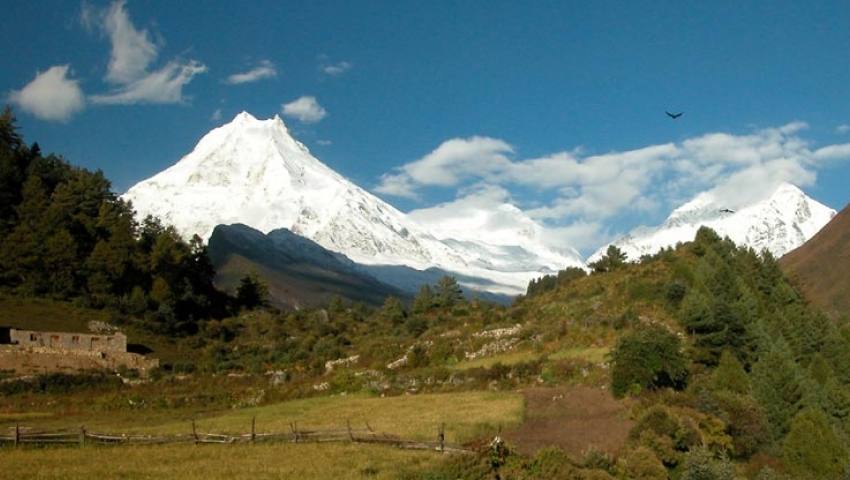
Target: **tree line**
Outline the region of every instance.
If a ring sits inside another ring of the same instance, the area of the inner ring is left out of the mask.
[[[138,223],[131,205],[112,192],[110,182],[99,169],[93,172],[70,164],[60,156],[42,153],[37,143],[27,145],[17,131],[12,111],[7,107],[0,117],[0,289],[17,295],[43,297],[69,301],[93,308],[110,308],[122,314],[141,318],[145,327],[164,334],[190,334],[196,332],[200,320],[227,316],[240,307],[240,301],[216,289],[213,283],[215,272],[203,243],[197,235],[189,241],[183,240],[175,229],[150,216]],[[256,297],[242,295],[246,301],[257,302]]]

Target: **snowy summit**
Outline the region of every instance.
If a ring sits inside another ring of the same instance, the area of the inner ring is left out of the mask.
[[[614,242],[631,260],[637,260],[642,255],[655,253],[661,249],[692,240],[700,226],[712,227],[720,236],[727,236],[738,245],[752,248],[757,251],[768,250],[777,258],[800,246],[817,233],[835,215],[836,211],[812,199],[796,186],[783,182],[766,198],[736,209],[731,209],[712,192],[703,192],[673,211],[663,224],[653,228],[641,227]],[[587,262],[596,261],[606,252],[607,244],[592,255]]]
[[[196,234],[207,241],[216,225],[241,223],[266,233],[279,228],[286,228],[363,265],[399,265],[421,270],[433,267],[458,275],[460,282],[468,287],[508,295],[523,293],[530,279],[571,266],[582,266],[581,257],[573,250],[554,251],[533,234],[540,227],[529,219],[518,219],[525,223],[522,236],[466,229],[463,238],[455,238],[444,228],[435,234],[418,222],[341,176],[314,157],[305,146],[293,138],[280,118],[260,120],[243,111],[229,123],[207,133],[191,152],[171,167],[133,186],[123,197],[133,203],[139,217],[153,215],[172,225],[186,238]],[[523,215],[517,208],[506,204],[505,213]]]

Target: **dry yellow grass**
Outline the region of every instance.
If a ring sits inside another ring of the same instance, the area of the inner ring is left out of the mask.
[[[354,428],[363,428],[367,421],[374,430],[413,439],[435,440],[439,424],[445,423],[447,442],[463,442],[484,434],[493,433],[500,427],[510,427],[520,423],[523,416],[523,397],[515,392],[474,391],[469,392],[408,395],[382,398],[363,394],[309,398],[257,407],[198,413],[195,426],[199,432],[222,433],[245,433],[250,431],[252,417],[256,417],[257,432],[289,432],[291,422],[297,422],[298,428],[345,428],[349,420]],[[186,411],[175,414],[159,410],[148,412],[141,410],[113,412],[104,411],[80,412],[72,417],[52,412],[27,413],[10,413],[0,416],[0,427],[13,427],[15,423],[30,427],[57,429],[85,425],[89,431],[113,433],[187,434],[191,432],[191,420],[194,415]]]
[[[408,451],[382,446],[346,444],[302,444],[281,443],[250,445],[194,445],[190,444],[151,446],[36,448],[8,449],[1,452],[3,477],[16,479],[43,478],[81,479],[106,478],[158,479],[177,478],[184,480],[234,479],[238,478],[265,479],[296,478],[300,480],[319,479],[384,479],[397,478],[400,471],[418,469],[440,460],[440,456],[432,452]]]
[[[250,430],[251,418],[256,416],[257,432],[283,432],[289,430],[291,422],[296,422],[300,428],[344,428],[349,420],[353,427],[362,427],[367,423],[377,431],[417,439],[435,439],[439,424],[446,423],[446,440],[452,442],[464,441],[489,427],[494,430],[501,426],[506,427],[520,424],[523,413],[523,400],[521,395],[513,392],[477,392],[407,395],[383,398],[364,395],[354,395],[312,398],[291,401],[259,407],[227,411],[220,414],[198,420],[196,424],[199,431],[210,432],[246,432]],[[155,426],[140,425],[133,431],[146,431],[162,433],[188,433],[190,426],[186,419]]]

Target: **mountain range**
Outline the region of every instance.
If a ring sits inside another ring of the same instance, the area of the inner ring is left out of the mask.
[[[279,116],[262,121],[243,111],[228,123],[205,134],[192,151],[169,168],[133,186],[122,198],[131,201],[139,216],[154,215],[188,238],[196,234],[208,242],[223,284],[232,284],[240,272],[262,270],[278,279],[272,293],[281,305],[295,306],[333,294],[356,298],[368,285],[380,296],[392,292],[407,295],[447,274],[455,276],[467,293],[505,298],[524,293],[529,280],[569,267],[587,268],[579,252],[567,245],[555,248],[543,241],[543,227],[514,205],[506,202],[494,208],[472,208],[461,215],[440,215],[440,207],[405,214],[327,167],[291,135]],[[613,242],[632,259],[692,239],[700,225],[706,225],[742,244],[780,256],[804,243],[835,215],[835,211],[813,200],[792,184],[781,184],[770,197],[732,212],[710,192],[705,192],[673,211],[664,223],[656,227],[642,227]],[[589,257],[591,263],[603,254],[607,245]],[[301,281],[300,288],[283,287]]]
[[[410,292],[434,279],[434,270],[455,275],[465,289],[504,295],[522,294],[529,280],[568,266],[584,266],[580,255],[573,249],[552,250],[534,233],[541,228],[527,217],[522,231],[495,238],[486,232],[467,231],[462,238],[434,234],[395,208],[341,176],[314,157],[304,145],[293,138],[280,118],[260,120],[243,111],[230,122],[206,134],[191,152],[171,167],[129,189],[123,198],[130,201],[140,216],[153,215],[172,225],[184,236],[198,235],[208,241],[217,225],[244,224],[264,233],[283,228],[313,241],[330,251],[341,253],[357,264],[371,267],[371,274],[379,280]],[[519,209],[506,204],[505,209],[512,215],[524,215]]]

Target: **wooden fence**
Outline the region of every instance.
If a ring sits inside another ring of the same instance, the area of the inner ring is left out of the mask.
[[[146,445],[183,443],[206,444],[219,444],[281,442],[301,443],[338,442],[383,444],[405,449],[426,450],[448,453],[470,453],[475,451],[464,446],[445,442],[444,425],[440,425],[435,441],[427,441],[403,439],[398,436],[375,432],[368,424],[363,428],[352,428],[349,421],[345,428],[333,429],[303,429],[298,427],[296,423],[291,423],[289,431],[274,433],[256,432],[256,418],[251,421],[251,431],[243,434],[203,433],[198,431],[194,419],[191,423],[191,432],[183,434],[159,435],[124,434],[94,432],[82,427],[77,429],[41,430],[19,426],[10,427],[8,435],[0,435],[0,447],[9,446],[61,444],[90,445]]]

